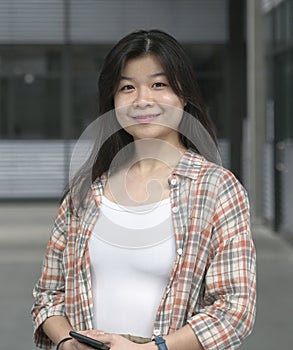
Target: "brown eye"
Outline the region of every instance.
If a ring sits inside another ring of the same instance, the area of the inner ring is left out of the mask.
[[[161,82],[156,82],[158,83],[155,83],[154,82],[153,87],[158,88],[166,86],[166,84]]]
[[[123,85],[125,86],[121,86],[123,87],[119,90],[123,91],[127,91],[135,88],[131,85]]]

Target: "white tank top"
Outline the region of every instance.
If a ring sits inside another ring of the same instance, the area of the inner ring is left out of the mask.
[[[171,207],[169,199],[156,203],[143,206],[125,207],[112,202],[103,196],[100,215],[89,241],[89,249],[91,264],[92,288],[94,303],[94,328],[108,332],[132,334],[151,338],[153,324],[164,290],[169,279],[175,256],[175,240],[171,217]]]

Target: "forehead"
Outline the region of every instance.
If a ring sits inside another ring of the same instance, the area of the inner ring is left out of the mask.
[[[146,56],[142,56],[134,58],[127,60],[123,68],[122,69],[122,76],[144,75],[151,75],[159,73],[164,73],[164,70],[158,58],[154,55],[148,55]]]

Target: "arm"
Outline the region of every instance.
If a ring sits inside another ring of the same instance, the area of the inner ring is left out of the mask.
[[[197,337],[190,326],[187,325],[169,335],[162,337],[165,339],[168,350],[204,350],[200,343]],[[123,337],[119,335],[115,334],[99,334],[98,332],[92,331],[91,336],[95,338],[100,341],[104,342],[110,346],[111,350],[158,350],[157,345],[153,341],[148,343],[142,344],[138,344],[131,342]]]
[[[61,340],[67,337],[69,337],[69,331],[73,329],[70,324],[68,320],[65,316],[53,316],[48,318],[43,322],[42,329],[47,336],[51,339],[54,344],[58,344]]]
[[[36,345],[40,347],[49,348],[52,344],[51,337],[48,338],[42,327],[45,323],[46,320],[50,320],[48,324],[50,324],[55,316],[65,317],[64,290],[63,263],[63,252],[66,246],[67,240],[65,234],[66,222],[69,214],[68,201],[66,198],[58,212],[58,214],[54,224],[53,232],[47,247],[45,258],[43,264],[42,274],[35,286],[33,291],[34,299],[34,303],[32,309],[32,314],[34,329],[34,337]]]
[[[203,348],[200,343],[199,340],[192,329],[188,324],[180,329],[169,335],[163,337],[166,341],[166,343],[168,350],[203,350]],[[157,346],[153,343],[149,344],[146,344],[150,347],[144,349],[149,350],[158,350]]]
[[[251,331],[254,323],[256,295],[256,275],[255,252],[250,230],[249,205],[246,192],[238,181],[227,170],[222,177],[218,195],[216,208],[212,223],[213,227],[210,250],[210,254],[205,277],[205,286],[202,304],[200,310],[192,317],[188,321],[205,349],[221,350],[226,349],[235,349],[239,347],[242,341]]]
[[[71,337],[70,336],[68,331],[73,330],[67,318],[63,316],[52,316],[45,320],[42,326],[42,329],[45,333],[52,341],[56,345],[63,339]],[[60,350],[92,350],[92,348],[85,345],[81,343],[74,339],[70,339],[72,340],[68,340],[60,345]],[[90,337],[91,337],[92,331],[88,330],[86,331],[78,331]]]

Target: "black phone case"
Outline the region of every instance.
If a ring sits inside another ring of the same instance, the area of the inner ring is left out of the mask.
[[[92,347],[96,349],[103,350],[109,350],[110,348],[110,347],[102,342],[96,340],[92,338],[86,336],[82,334],[72,331],[71,332],[70,330],[69,335],[74,338],[80,342]]]

